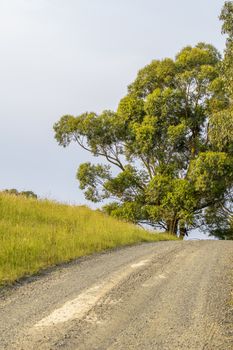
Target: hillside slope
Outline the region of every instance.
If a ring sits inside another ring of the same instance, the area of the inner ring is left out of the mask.
[[[55,203],[51,201],[31,199],[4,194],[0,194],[0,284],[5,284],[16,280],[24,276],[33,274],[46,267],[60,263],[69,261],[78,257],[120,246],[141,242],[150,242],[154,241],[175,239],[174,237],[164,234],[152,234],[135,226],[107,217],[98,211],[93,211],[86,207],[82,206],[73,206]]]

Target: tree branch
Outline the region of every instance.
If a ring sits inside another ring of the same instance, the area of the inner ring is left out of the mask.
[[[104,153],[100,152],[96,152],[97,157],[98,156],[102,156],[105,157],[108,161],[109,162],[114,165],[118,167],[119,167],[123,172],[125,168],[118,158],[115,158],[109,155],[105,152]],[[74,137],[75,140],[79,145],[81,147],[85,150],[91,153],[93,153],[92,150],[85,146],[75,134]]]

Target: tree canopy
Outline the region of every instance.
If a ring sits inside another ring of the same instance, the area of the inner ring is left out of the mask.
[[[127,95],[120,100],[117,111],[106,110],[99,114],[87,112],[77,116],[65,115],[54,125],[55,137],[60,145],[66,147],[73,141],[103,161],[97,164],[86,163],[81,164],[77,172],[77,178],[87,199],[97,203],[108,199],[108,203],[103,208],[108,214],[136,223],[146,223],[166,230],[174,234],[184,235],[189,229],[209,222],[211,216],[216,208],[224,206],[232,190],[233,173],[232,100],[232,83],[226,83],[229,72],[232,68],[228,63],[232,50],[232,21],[228,19],[232,14],[232,2],[227,2],[221,16],[224,21],[223,31],[229,34],[224,61],[216,48],[209,44],[199,43],[194,47],[188,46],[184,48],[172,59],[154,60],[138,72],[136,79],[129,85]]]
[[[233,147],[233,63],[233,1],[227,1],[225,3],[220,16],[220,20],[222,21],[222,31],[226,36],[226,46],[223,60],[221,64],[221,73],[224,84],[222,85],[229,100],[229,102],[225,108],[213,114],[211,121],[211,130],[210,137],[217,150],[228,152],[232,155]],[[209,208],[206,212],[206,220],[210,229],[211,233],[220,238],[228,238],[233,239],[233,195],[232,186],[225,192],[224,201],[221,202]]]

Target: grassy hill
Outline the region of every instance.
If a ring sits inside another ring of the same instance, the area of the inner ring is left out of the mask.
[[[2,285],[13,282],[18,279],[24,276],[33,274],[46,267],[68,261],[82,256],[112,248],[140,242],[146,242],[175,239],[174,237],[167,234],[152,234],[134,225],[129,224],[107,217],[98,211],[93,211],[86,207],[80,206],[72,206],[60,204],[46,200],[42,200],[30,199],[7,194],[0,194],[0,284]]]

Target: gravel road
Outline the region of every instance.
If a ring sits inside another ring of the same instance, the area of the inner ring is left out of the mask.
[[[0,349],[15,350],[25,349],[52,350],[56,349],[83,350],[132,350],[138,349],[179,350],[196,350],[233,349],[233,310],[230,302],[233,282],[233,241],[189,241],[185,242],[162,242],[138,245],[80,259],[70,264],[48,270],[41,275],[21,283],[13,288],[0,291]]]

